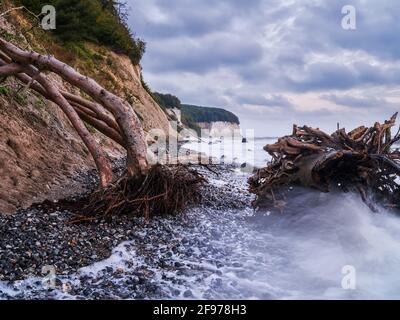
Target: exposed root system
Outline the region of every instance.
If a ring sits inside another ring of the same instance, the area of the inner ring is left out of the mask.
[[[188,205],[200,199],[199,187],[207,180],[195,170],[183,165],[169,166],[165,166],[157,165],[152,168],[147,175],[138,177],[128,177],[126,174],[108,187],[94,192],[89,198],[89,204],[82,210],[92,216],[101,216],[106,217],[114,215],[129,214],[139,216],[143,216],[147,219],[156,215],[172,215],[180,212]],[[85,219],[91,218],[85,215]]]
[[[400,139],[399,130],[393,138],[390,130],[395,124],[397,113],[382,124],[377,122],[370,128],[361,126],[348,133],[343,129],[339,129],[330,135],[318,129],[311,128],[307,126],[300,127],[294,126],[292,135],[279,138],[276,143],[264,146],[264,150],[272,156],[272,160],[266,167],[259,170],[248,180],[250,191],[258,196],[253,203],[254,207],[265,207],[282,211],[290,197],[290,186],[301,186],[315,188],[323,192],[328,192],[333,189],[338,189],[343,191],[356,190],[373,211],[377,211],[373,203],[378,200],[388,207],[400,207],[400,187],[397,179],[400,172],[400,152],[392,146]]]

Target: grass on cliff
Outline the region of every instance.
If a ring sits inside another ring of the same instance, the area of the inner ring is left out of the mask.
[[[36,14],[40,14],[44,4],[52,5],[56,8],[57,16],[57,28],[51,32],[63,43],[78,43],[88,41],[103,45],[109,46],[115,52],[125,54],[129,56],[134,64],[138,65],[145,51],[145,42],[138,38],[136,38],[127,25],[127,7],[123,2],[114,0],[48,0],[44,1],[40,0],[15,0],[16,3],[25,7]]]

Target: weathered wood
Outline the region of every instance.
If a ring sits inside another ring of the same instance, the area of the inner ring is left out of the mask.
[[[81,200],[78,210],[80,218],[73,222],[92,221],[93,216],[99,215],[106,216],[120,214],[131,214],[142,215],[148,219],[153,215],[178,213],[187,205],[193,201],[200,199],[200,187],[206,180],[194,170],[188,167],[180,165],[174,166],[150,166],[147,160],[147,145],[142,126],[131,105],[119,97],[109,92],[92,79],[82,75],[72,68],[51,56],[44,56],[34,52],[28,52],[18,48],[0,37],[0,76],[6,77],[12,75],[28,88],[32,89],[45,98],[55,103],[67,116],[89,150],[98,168],[102,187]],[[127,150],[126,172],[118,180],[114,180],[110,164],[104,152],[86,127],[84,121],[91,125],[105,135],[121,145]],[[50,79],[47,74],[51,72],[55,73],[69,83],[89,95],[92,101],[59,89]],[[285,167],[289,168],[291,164],[287,162]],[[85,215],[81,214],[82,207]]]
[[[60,90],[60,92],[77,112],[81,119],[87,122],[99,131],[125,148],[125,143],[123,139],[117,123],[109,116],[105,112],[100,105],[64,91]],[[28,86],[47,99],[55,102],[42,86],[25,73],[19,73],[13,75],[23,83]],[[7,65],[0,57],[0,66],[5,66]],[[0,68],[0,73],[4,76],[12,74],[2,73]],[[22,68],[18,65],[19,69],[14,71],[20,72]]]
[[[9,63],[11,64],[4,65],[0,67],[0,75],[1,77],[5,77],[16,74],[20,73],[22,71],[22,67],[19,65],[15,63]]]
[[[31,77],[35,77],[36,81],[43,87],[50,99],[56,103],[64,112],[79,135],[89,150],[95,162],[99,172],[101,184],[104,187],[113,181],[113,174],[110,163],[106,155],[102,149],[97,143],[84,124],[75,110],[59,91],[57,87],[52,84],[47,78],[40,74],[31,67],[27,66],[23,66],[23,71]]]
[[[395,150],[391,150],[391,146],[400,139],[400,129],[393,138],[390,130],[395,124],[397,113],[382,124],[376,122],[372,128],[361,126],[347,133],[344,128],[336,130],[333,134],[329,135],[318,129],[314,129],[306,126],[300,127],[294,124],[292,135],[279,138],[276,143],[263,147],[272,157],[272,161],[264,168],[260,169],[248,180],[250,191],[257,196],[253,204],[256,207],[263,206],[273,209],[279,202],[278,210],[282,211],[282,203],[287,202],[289,186],[299,186],[315,188],[326,193],[333,188],[338,188],[344,191],[353,189],[358,191],[363,199],[371,209],[376,210],[371,198],[382,200],[385,205],[392,207],[400,206],[400,187],[395,178],[400,175],[400,153]]]
[[[113,179],[110,163],[104,152],[89,132],[83,122],[87,122],[105,135],[124,147],[127,152],[126,170],[129,176],[144,175],[149,168],[147,157],[147,144],[142,126],[131,105],[124,100],[108,91],[92,79],[81,74],[70,66],[58,60],[52,56],[45,56],[35,52],[24,51],[0,37],[0,76],[5,77],[12,75],[25,84],[26,88],[31,88],[47,99],[57,104],[67,116],[91,153],[98,169],[102,186],[107,186]],[[53,72],[72,85],[89,95],[95,101],[90,101],[79,96],[59,89],[48,78],[44,71]]]
[[[40,70],[49,70],[59,75],[66,81],[80,89],[105,108],[112,113],[121,130],[127,151],[127,171],[132,176],[146,173],[149,168],[147,157],[147,146],[143,129],[140,122],[131,105],[124,100],[108,91],[102,87],[94,80],[77,72],[75,69],[52,56],[48,56],[42,55],[36,52],[29,52],[22,50],[0,37],[0,49],[8,55],[12,60],[21,64],[33,65]]]

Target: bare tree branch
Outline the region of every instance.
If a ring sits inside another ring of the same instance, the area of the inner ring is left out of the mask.
[[[112,113],[121,130],[127,151],[127,171],[132,176],[146,173],[149,168],[147,157],[147,146],[143,129],[140,122],[131,105],[124,100],[108,91],[102,87],[94,80],[81,74],[68,65],[58,60],[52,56],[44,56],[38,53],[24,51],[1,38],[0,39],[0,49],[3,51],[15,61],[24,64],[32,64],[42,70],[49,70],[59,75],[66,81],[79,88]]]

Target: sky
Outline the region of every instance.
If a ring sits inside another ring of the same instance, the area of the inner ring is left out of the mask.
[[[334,0],[241,0],[127,0],[130,10],[129,24],[132,31],[147,42],[147,49],[142,62],[144,79],[154,91],[175,94],[184,103],[225,108],[235,113],[240,118],[242,129],[254,129],[256,136],[278,136],[291,133],[293,124],[314,126],[330,132],[336,130],[337,124],[349,130],[360,125],[372,125],[376,121],[384,121],[400,108],[400,4],[398,0]],[[355,21],[347,10],[342,12],[345,5],[351,5],[355,10]],[[351,24],[351,28],[343,28],[343,20]]]

